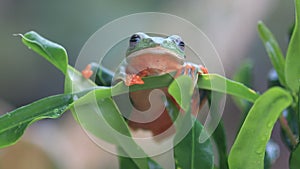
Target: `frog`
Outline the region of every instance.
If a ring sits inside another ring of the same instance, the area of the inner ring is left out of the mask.
[[[127,51],[126,49],[125,60],[120,69],[122,76],[122,80],[126,86],[139,85],[144,84],[143,78],[150,76],[157,76],[175,72],[174,78],[175,78],[181,75],[187,75],[191,77],[195,83],[197,81],[198,75],[208,74],[208,70],[203,66],[186,61],[185,49],[186,47],[185,43],[181,37],[177,35],[173,35],[165,37],[161,36],[151,36],[148,34],[142,32],[138,32],[130,36]],[[129,94],[131,102],[134,108],[130,114],[130,118],[127,120],[130,128],[134,130],[141,129],[151,131],[154,137],[168,131],[172,131],[168,133],[174,133],[175,129],[171,118],[165,105],[165,101],[161,99],[162,95],[163,95],[170,100],[180,109],[179,105],[175,100],[168,92],[167,87],[159,89],[161,92],[152,96],[152,100],[154,100],[155,104],[149,101],[151,96],[152,90],[143,90],[131,92]],[[200,93],[195,88],[191,103],[192,115],[197,116],[198,112],[201,108],[205,99]],[[82,76],[89,79],[93,72],[91,69],[91,65],[88,65],[82,72]]]
[[[130,38],[128,48],[126,52],[126,59],[127,63],[126,68],[126,77],[125,84],[129,86],[136,84],[143,84],[142,77],[165,74],[170,72],[177,71],[176,77],[180,74],[180,71],[183,71],[183,74],[188,74],[188,71],[191,71],[192,76],[196,71],[199,74],[207,74],[208,72],[206,68],[201,65],[196,65],[193,63],[185,61],[186,57],[184,50],[185,50],[185,44],[181,37],[177,35],[172,35],[165,38],[161,37],[154,36],[150,36],[141,32],[133,34]],[[196,75],[195,77],[194,81],[196,81]]]

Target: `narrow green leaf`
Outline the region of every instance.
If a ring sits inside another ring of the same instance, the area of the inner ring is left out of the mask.
[[[229,169],[228,164],[227,146],[226,135],[222,119],[220,119],[221,121],[219,122],[217,127],[212,135],[212,137],[216,145],[219,157],[219,169]],[[218,116],[220,113],[219,107],[219,103],[222,98],[223,94],[219,93],[215,93],[214,96],[215,96],[213,104],[212,105],[211,95],[208,96],[208,101],[210,109],[210,113],[212,116],[213,119],[215,117],[213,116]]]
[[[127,157],[119,156],[119,163],[120,169],[140,169],[136,164],[134,161],[135,160],[140,160],[138,159],[134,159]],[[149,169],[164,169],[160,166],[154,161],[150,158],[146,158],[146,161],[147,159]]]
[[[133,169],[139,169],[139,168],[134,162],[132,158],[127,157],[119,156],[119,168],[122,169],[130,169],[128,168]]]
[[[56,43],[50,41],[41,36],[37,33],[33,31],[30,31],[23,35],[19,34],[22,38],[23,43],[34,51],[41,55],[55,66],[61,71],[65,74],[67,69],[68,62],[68,58],[66,50],[60,45]]]
[[[256,92],[242,84],[226,78],[222,76],[215,74],[210,74],[206,75],[200,75],[198,82],[198,87],[201,89],[205,89],[233,95],[242,98],[249,101],[253,102],[260,96]],[[131,92],[140,90],[151,89],[159,88],[169,86],[174,79],[170,74],[166,74],[159,76],[154,76],[143,78],[145,84],[141,85],[134,85],[129,87],[129,91]],[[128,92],[128,88],[123,82],[119,82],[119,83],[111,87],[94,87],[97,99],[106,98],[109,93],[112,96],[114,96],[126,93]],[[213,85],[210,84],[214,84],[223,83],[225,82],[227,86],[225,89],[223,86]]]
[[[102,100],[98,100],[98,105],[100,109],[100,111],[105,121],[113,130],[109,130],[103,131],[110,133],[112,137],[116,140],[118,146],[122,148],[126,153],[129,157],[133,157],[137,156],[144,157],[146,156],[145,152],[139,147],[131,137],[131,134],[129,130],[128,126],[123,117],[117,108],[116,104],[115,104],[111,98],[107,98]],[[149,167],[147,158],[132,158],[132,159],[139,168],[143,168],[148,169]],[[124,138],[119,136],[119,134],[121,134],[126,137]]]
[[[222,169],[229,169],[227,159],[228,161],[227,148],[227,143],[226,138],[225,131],[223,123],[223,121],[220,121],[218,125],[213,134],[214,135],[212,135],[217,147],[219,156],[219,168]]]
[[[277,87],[273,87],[267,91],[256,100],[244,122],[244,123],[233,145],[229,155],[229,167],[236,169],[263,169],[264,165],[264,158],[266,146],[271,134],[274,125],[283,110],[289,106],[292,102],[292,98],[290,94],[281,88]]]
[[[243,84],[226,78],[220,75],[216,74],[209,74],[205,75],[200,75],[198,78],[198,87],[201,89],[205,89],[215,91],[232,95],[249,101],[253,103],[259,95],[254,91]],[[129,88],[129,91],[136,91],[140,90],[160,88],[168,86],[173,82],[174,78],[172,77],[175,72],[159,76],[152,76],[143,78],[145,83],[142,85],[134,85]],[[65,81],[65,91],[70,92],[76,88],[80,91],[80,89],[89,88],[97,85],[90,80],[84,79],[79,72],[70,66],[68,68],[68,78],[72,78],[73,80],[70,79]],[[112,87],[113,95],[117,95],[122,94],[128,92],[128,87],[121,82]],[[225,87],[221,85],[211,85],[213,84],[226,84],[227,86]],[[70,81],[74,81],[76,79],[75,87]],[[110,77],[106,77],[108,79],[112,79]],[[110,76],[108,73],[106,76]]]
[[[90,80],[83,77],[82,77],[81,73],[71,66],[69,65],[68,64],[67,71],[65,74],[64,91],[64,93],[74,93],[80,91],[89,90],[93,90],[94,87],[96,87],[96,84]],[[75,114],[74,109],[71,109],[73,116],[78,123],[78,118],[76,112]],[[106,93],[105,98],[108,97],[112,96],[111,95],[110,93]],[[89,126],[93,126],[95,124],[91,123],[90,122]],[[88,117],[92,119],[93,118],[92,115]],[[80,100],[79,103],[81,103]],[[86,98],[88,97],[83,97]],[[86,101],[85,103],[87,103]],[[93,114],[92,112],[91,114]]]
[[[133,158],[122,157],[122,162],[126,162],[126,166],[130,167],[128,165],[143,169],[163,169],[157,163],[147,156],[143,150],[139,147],[131,137],[131,134],[127,124],[122,116],[113,100],[110,98],[105,98],[107,99],[98,100],[98,106],[100,110],[101,115],[98,119],[102,117],[104,120],[104,125],[108,125],[105,130],[100,133],[109,133],[109,137],[114,139],[115,143],[119,148],[120,155],[126,155]],[[124,136],[126,137],[120,137],[120,134]],[[143,157],[141,158],[135,158],[137,157]],[[103,130],[99,129],[97,126],[98,130]],[[102,139],[104,137],[99,137]]]
[[[222,77],[221,75],[215,74],[206,74],[204,75],[200,75],[198,78],[198,87],[202,89],[205,89],[215,91],[232,95],[247,100],[251,102],[254,102],[259,95],[254,91],[243,84],[226,78],[227,77]],[[175,73],[176,72],[172,72],[172,73],[159,76],[152,76],[143,78],[143,79],[145,83],[142,85],[134,85],[129,88],[130,91],[134,91],[159,88],[168,86],[173,82],[174,78],[172,77]],[[128,92],[128,88],[129,87],[125,86],[122,82],[115,85],[112,90],[114,91],[114,95],[123,94],[125,90],[127,92]],[[77,80],[78,79],[82,78],[80,73],[76,70],[73,68],[68,68],[68,71],[71,72],[72,76],[76,75]],[[109,73],[106,73],[105,76],[106,79],[112,79],[113,74]],[[211,85],[214,84],[225,84],[228,86],[224,88],[224,86],[220,85]],[[101,72],[101,68],[104,68],[100,66],[99,68],[99,72]]]
[[[73,94],[62,94],[59,95],[48,97],[17,109],[4,115],[0,116],[0,148],[8,146],[14,144],[23,134],[26,128],[32,123],[38,120],[46,118],[57,118],[61,116],[69,107],[73,100]]]
[[[134,157],[138,156],[143,157],[147,156],[143,150],[138,146],[132,138],[128,126],[113,100],[111,99],[113,87],[99,87],[95,88],[95,83],[90,80],[84,79],[79,72],[70,66],[69,65],[65,81],[65,91],[70,92],[86,90],[91,89],[97,89],[90,92],[84,96],[80,98],[74,103],[74,107],[72,111],[77,120],[85,129],[96,137],[103,140],[116,145],[122,149],[123,155],[127,155],[130,157]],[[150,158],[130,158],[130,159],[123,157],[126,159],[133,162],[135,167],[148,169],[150,164],[149,162]],[[122,92],[129,92],[125,88],[121,88]],[[155,165],[155,162],[150,163]],[[159,167],[158,163],[156,166]],[[122,137],[119,135],[123,135]]]
[[[77,120],[85,129],[96,137],[103,140],[116,145],[122,149],[123,155],[127,155],[131,157],[139,156],[143,157],[147,156],[143,150],[138,146],[132,138],[128,126],[113,100],[111,99],[112,93],[111,94],[112,88],[110,87],[98,87],[97,89],[90,92],[84,96],[79,98],[74,104],[74,108],[72,111],[77,119]],[[71,85],[79,90],[85,89],[87,87],[94,84],[86,80],[82,80],[79,73],[74,70],[70,68],[68,73],[71,81],[67,82],[69,83],[73,80],[78,83]],[[150,158],[132,158],[128,161],[132,161],[136,167],[145,169],[149,167],[150,163],[149,162]],[[156,164],[153,161],[151,164]],[[159,169],[159,164],[156,165]],[[120,137],[120,134],[124,136]]]
[[[188,111],[189,107],[191,102],[190,102],[194,89],[193,83],[191,78],[187,76],[184,75],[177,78],[172,82],[168,89],[169,94],[171,94],[176,101],[184,111]]]
[[[285,66],[285,62],[284,57],[280,48],[275,38],[269,29],[265,26],[263,22],[260,21],[258,24],[258,30],[260,37],[263,42],[265,47],[273,66],[276,71],[277,72],[280,83],[284,86],[286,86],[285,78],[284,74]]]
[[[93,88],[97,86],[94,82],[89,79],[85,79],[78,70],[77,70],[71,66],[68,65],[66,74],[65,75],[65,93],[72,93],[81,91]]]
[[[138,167],[132,158],[126,157],[119,157],[120,169],[142,169]],[[148,161],[148,165],[149,169],[164,169],[160,166],[154,161],[150,158],[147,158]],[[136,158],[135,160],[137,160]]]
[[[300,65],[299,67],[300,59],[300,27],[299,23],[300,19],[300,2],[299,0],[295,0],[295,13],[296,11],[295,18],[295,24],[293,33],[289,44],[287,53],[286,57],[285,70],[285,79],[287,84],[292,91],[296,93],[299,91],[300,81]]]
[[[260,96],[255,91],[247,87],[241,83],[228,79],[227,78],[217,74],[204,74],[206,75],[201,75],[198,79],[198,87],[204,89],[206,89],[219,92],[228,94],[242,98],[251,102],[253,102]],[[221,84],[225,84],[226,85],[225,87]]]
[[[177,169],[183,168],[194,169],[208,169],[213,168],[213,157],[212,146],[210,141],[208,138],[204,143],[200,142],[200,134],[206,133],[202,125],[191,113],[191,107],[190,102],[194,89],[193,83],[191,78],[187,76],[180,76],[174,80],[169,87],[168,91],[180,106],[186,112],[185,115],[180,115],[182,119],[175,122],[176,132],[175,137],[173,141],[175,146],[174,151],[175,164]],[[168,100],[167,109],[172,111],[168,113],[170,114],[173,121],[174,121],[179,111],[172,101]]]
[[[201,132],[205,132],[201,123],[194,118],[190,115],[186,115],[187,119],[186,117],[184,123],[184,129],[188,125],[194,124],[190,130],[187,134],[174,148],[174,152],[175,164],[177,169],[212,169],[214,166],[212,145],[209,139],[202,143],[200,143],[200,136]],[[186,131],[184,130],[176,129],[178,130],[175,136],[174,142],[176,143],[178,138],[180,139],[185,132]],[[184,131],[184,133],[181,133],[181,131]]]
[[[299,143],[295,150],[291,153],[290,158],[290,163],[289,161],[290,165],[290,169],[299,169],[300,163],[300,145]]]

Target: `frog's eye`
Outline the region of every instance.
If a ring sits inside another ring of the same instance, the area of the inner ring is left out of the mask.
[[[130,38],[129,42],[130,48],[136,47],[134,46],[141,40],[141,36],[137,34],[133,34]]]
[[[182,41],[181,40],[178,44],[178,46],[183,52],[185,48],[185,43]]]
[[[183,52],[185,48],[185,44],[182,40],[180,36],[176,35],[173,35],[169,37]]]

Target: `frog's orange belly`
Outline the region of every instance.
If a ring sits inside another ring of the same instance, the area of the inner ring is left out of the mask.
[[[168,130],[171,131],[167,133],[174,133],[175,131],[175,127],[174,129],[173,123],[166,109],[164,111],[158,118],[151,122],[145,123],[141,123],[133,121],[129,121],[128,124],[131,128],[135,130],[137,129],[141,129],[148,130],[152,132],[153,136],[156,136],[163,133]]]
[[[166,135],[170,135],[175,133],[175,128],[172,120],[166,108],[158,108],[165,104],[163,99],[160,100],[161,96],[157,95],[153,100],[155,100],[155,104],[150,104],[149,97],[151,90],[146,90],[142,91],[132,92],[130,94],[131,101],[135,108],[143,113],[139,113],[134,112],[131,114],[129,119],[128,124],[133,130],[140,129],[148,130],[152,132],[153,136],[156,136],[162,134]],[[194,90],[194,95],[191,101],[191,106],[193,116],[197,116],[200,107],[200,99],[199,95],[198,90]],[[167,97],[173,102],[174,102],[178,109],[180,109],[180,107],[175,101],[168,93],[166,88],[161,89],[161,94],[163,94]],[[147,111],[146,114],[142,112]],[[154,111],[148,111],[150,109]],[[151,113],[151,115],[147,114],[147,113]]]
[[[138,56],[134,57],[127,58],[127,60],[128,64],[126,68],[126,73],[129,74],[138,74],[143,71],[148,70],[155,70],[157,71],[153,74],[150,71],[148,75],[156,75],[167,73],[181,69],[184,61],[177,58],[172,55],[163,53],[161,54],[156,54],[158,53],[153,54],[149,53],[145,53]]]

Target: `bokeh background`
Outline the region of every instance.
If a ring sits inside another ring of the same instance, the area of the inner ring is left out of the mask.
[[[44,0],[26,0],[22,1],[14,0],[0,0],[0,114],[47,96],[62,93],[64,77],[56,68],[23,45],[18,37],[12,35],[33,30],[50,39],[61,44],[67,49],[69,56],[69,63],[73,65],[82,47],[87,39],[102,26],[113,20],[126,15],[139,12],[161,12],[170,13],[186,19],[196,25],[208,36],[215,46],[224,65],[226,76],[230,78],[242,61],[248,58],[252,59],[254,64],[253,71],[253,85],[255,90],[262,92],[267,89],[267,78],[271,65],[257,33],[257,22],[262,19],[275,35],[285,53],[288,41],[288,31],[293,23],[294,15],[293,0],[280,1],[276,0],[190,0],[183,1],[153,0],[146,1],[134,0],[92,0],[88,1],[72,0],[61,1],[57,0],[48,1]],[[45,120],[36,123],[28,129],[21,141],[14,146],[0,150],[0,169],[7,169],[46,169],[50,168],[65,169],[75,169],[118,168],[117,157],[102,150],[91,142],[80,127],[74,120],[70,112],[67,112],[59,120]],[[225,126],[227,130],[229,147],[232,145],[239,122],[240,112],[229,98],[227,102],[224,114]],[[283,169],[288,168],[288,157],[287,150],[280,141],[277,124],[273,139],[281,145],[281,155],[274,165],[272,169]]]

